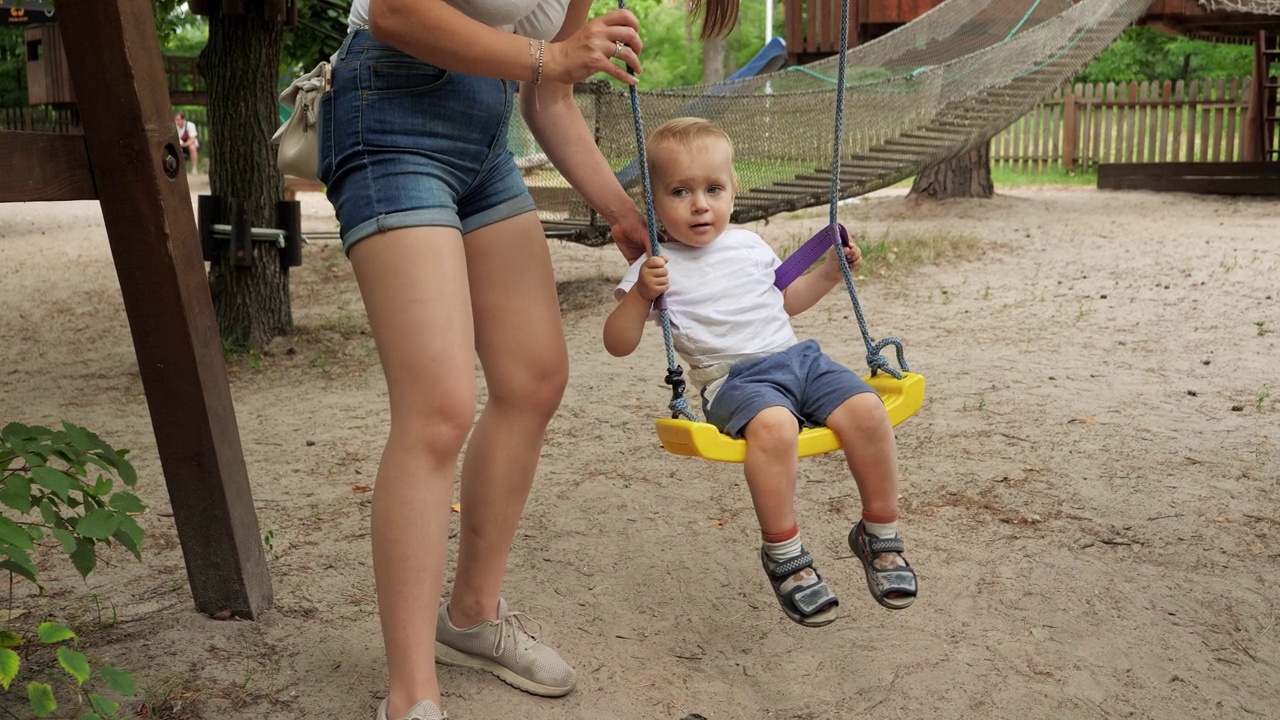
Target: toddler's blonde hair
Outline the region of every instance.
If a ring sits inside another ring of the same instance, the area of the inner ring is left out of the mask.
[[[663,123],[649,133],[646,139],[646,145],[649,150],[675,145],[690,151],[697,143],[705,141],[721,141],[729,148],[731,163],[734,156],[734,148],[732,140],[723,129],[706,119],[694,117],[680,117]],[[658,173],[650,153],[648,165],[651,174]],[[736,190],[738,181],[736,169],[733,174],[733,182]]]

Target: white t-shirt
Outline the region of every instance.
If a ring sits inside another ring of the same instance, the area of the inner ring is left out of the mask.
[[[473,19],[497,29],[508,31],[533,39],[551,40],[557,35],[563,25],[570,0],[445,0],[449,4]],[[349,32],[368,25],[370,0],[353,0],[349,16]]]
[[[188,119],[185,123],[185,127],[179,130],[180,140],[185,143],[188,139],[192,140],[195,148],[199,149],[198,135],[195,124]]]
[[[663,245],[662,253],[668,260],[669,286],[666,296],[675,350],[694,368],[703,368],[777,351],[796,343],[795,334],[784,306],[783,292],[774,286],[775,271],[781,262],[774,250],[757,234],[741,229],[730,229],[707,246],[698,249],[672,241]],[[636,282],[646,257],[632,264],[615,290],[615,298],[620,301]],[[649,318],[658,320],[658,312],[652,311]]]

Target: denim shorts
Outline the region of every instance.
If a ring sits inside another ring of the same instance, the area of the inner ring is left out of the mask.
[[[349,34],[334,59],[331,90],[321,99],[319,178],[326,186],[328,198],[336,209],[344,250],[349,253],[354,244],[374,234],[393,229],[422,226],[449,226],[465,233],[536,209],[508,147],[507,134],[516,82],[478,77],[435,67],[381,43],[363,29]]]
[[[860,376],[826,356],[816,341],[811,339],[800,342],[783,351],[733,365],[710,405],[704,409],[708,421],[731,437],[741,437],[743,428],[764,409],[779,406],[784,407],[796,416],[800,425],[816,426],[824,424],[829,414],[854,395],[874,391]]]

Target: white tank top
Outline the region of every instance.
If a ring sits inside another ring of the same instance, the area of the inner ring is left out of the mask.
[[[564,22],[569,0],[443,0],[470,17],[486,25],[534,39],[551,40],[558,34]],[[353,0],[349,17],[349,31],[367,26],[370,0]]]

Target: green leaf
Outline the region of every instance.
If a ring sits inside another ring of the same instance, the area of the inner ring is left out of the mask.
[[[16,647],[22,643],[22,636],[9,630],[0,630],[0,648]]]
[[[99,474],[92,488],[92,493],[99,497],[106,497],[111,491],[114,484],[112,478],[103,474]]]
[[[0,561],[0,569],[5,569],[13,572],[33,582],[38,584],[38,570],[25,551],[15,548],[11,548],[5,551],[7,559]]]
[[[55,527],[52,531],[53,536],[60,542],[64,551],[68,554],[74,553],[76,546],[76,538],[72,533],[64,529]]]
[[[36,718],[49,716],[57,707],[57,703],[54,697],[52,689],[48,684],[32,682],[27,685],[29,703]]]
[[[61,623],[53,622],[44,622],[39,625],[37,632],[41,642],[52,645],[63,642],[67,640],[78,640],[76,634],[69,628]]]
[[[124,459],[128,450],[121,450],[115,461],[118,475],[127,487],[134,487],[137,483],[137,476],[136,471],[130,462]]]
[[[77,547],[75,551],[70,554],[70,558],[77,571],[85,578],[96,566],[96,550],[93,542],[79,537],[77,540]]]
[[[89,698],[91,706],[95,711],[108,717],[113,716],[120,710],[120,704],[112,699],[100,695],[90,694]]]
[[[5,542],[15,547],[27,550],[35,549],[31,538],[23,528],[8,518],[0,515],[0,542]]]
[[[44,538],[44,529],[35,525],[31,525],[24,528],[27,535],[31,538],[33,542],[38,542]]]
[[[54,493],[65,503],[68,499],[70,491],[77,483],[71,476],[59,470],[46,466],[32,468],[31,475],[34,482],[38,485],[45,488]]]
[[[39,504],[39,508],[42,518],[47,525],[56,526],[61,526],[66,524],[54,503],[49,497],[44,497]]]
[[[134,494],[122,491],[112,495],[109,501],[109,506],[114,509],[122,512],[133,513],[142,513],[147,510],[147,506]]]
[[[15,438],[14,440],[8,443],[12,453],[16,456],[24,456],[27,452],[27,444],[21,439]]]
[[[94,437],[92,440],[90,434],[85,428],[63,421],[62,426],[68,440],[76,449],[82,453],[86,453],[95,448]]]
[[[20,667],[20,659],[17,653],[5,647],[0,647],[0,687],[7,692],[12,682],[16,677]]]
[[[98,671],[108,688],[114,692],[122,696],[133,696],[136,692],[136,687],[130,673],[118,670],[109,666],[101,666]]]
[[[120,524],[119,515],[108,509],[96,509],[83,516],[76,524],[76,532],[80,535],[97,540],[104,540],[110,538]]]
[[[33,429],[18,422],[12,422],[4,426],[0,431],[0,440],[3,440],[6,444],[14,445],[21,440],[33,436]]]
[[[0,502],[24,515],[31,511],[33,503],[31,493],[31,479],[24,475],[13,474],[5,481],[4,486],[0,488]]]
[[[76,720],[104,720],[103,716],[99,715],[98,713],[92,712],[85,712],[78,716]]]
[[[89,679],[91,672],[87,657],[83,654],[66,646],[60,646],[57,651],[57,657],[62,668],[82,685]]]
[[[86,465],[91,464],[109,472],[115,473],[115,465],[96,455],[89,455],[84,458]]]
[[[140,551],[145,536],[145,532],[131,516],[123,515],[120,519],[120,527],[112,537],[119,542],[141,560]]]

